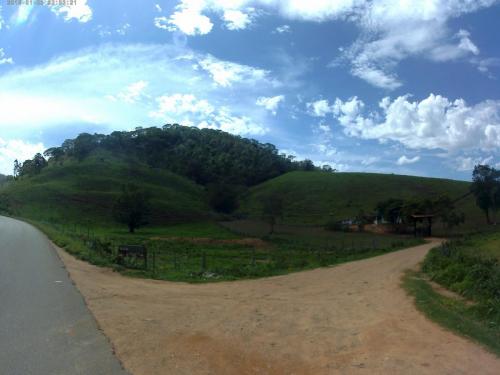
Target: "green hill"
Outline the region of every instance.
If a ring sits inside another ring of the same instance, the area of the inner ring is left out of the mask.
[[[152,206],[151,220],[152,224],[198,220],[206,218],[209,212],[208,205],[206,201],[204,188],[188,179],[165,170],[152,168],[140,163],[122,160],[103,153],[97,153],[80,162],[66,159],[63,163],[51,163],[38,174],[19,178],[15,183],[9,184],[0,189],[0,201],[3,201],[3,206],[7,206],[11,214],[36,220],[48,220],[60,222],[81,222],[90,221],[104,224],[113,222],[111,212],[113,203],[125,184],[132,183],[150,194]]]
[[[448,194],[452,199],[461,197],[468,192],[470,183],[452,180],[387,174],[357,173],[333,173],[296,171],[288,173],[263,183],[250,189],[248,194],[243,198],[240,211],[251,216],[260,215],[261,203],[268,196],[277,194],[283,198],[284,214],[284,221],[291,223],[324,224],[332,216],[337,219],[342,219],[356,216],[360,210],[370,213],[374,211],[377,203],[389,198],[411,199],[416,198],[435,197],[441,194]],[[484,223],[483,213],[476,207],[472,195],[456,203],[456,208],[465,213],[467,224],[471,226],[475,223]]]

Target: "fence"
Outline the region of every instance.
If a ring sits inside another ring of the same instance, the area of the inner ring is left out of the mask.
[[[132,272],[138,272],[154,278],[179,280],[214,279],[227,279],[273,275],[290,271],[331,265],[344,261],[362,258],[368,253],[381,253],[402,247],[407,244],[402,241],[394,241],[389,244],[381,243],[375,238],[360,241],[348,240],[331,241],[323,244],[309,244],[299,241],[278,240],[270,242],[270,248],[247,245],[208,243],[195,243],[180,239],[163,241],[140,238],[134,243],[125,243],[125,241],[132,242],[129,237],[124,239],[101,236],[88,224],[69,224],[50,222],[42,222],[77,245],[79,251],[70,251],[76,255],[95,264],[111,266]],[[147,249],[147,260],[128,258],[118,264],[117,253],[119,245],[144,245]]]

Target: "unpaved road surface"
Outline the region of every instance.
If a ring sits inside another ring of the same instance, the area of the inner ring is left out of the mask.
[[[119,375],[126,374],[112,351],[112,347],[104,335],[100,332],[92,315],[85,305],[84,300],[72,282],[54,248],[44,235],[30,225],[16,220],[0,217],[0,375]]]
[[[95,267],[79,261],[64,253],[63,258],[72,276],[127,369],[136,375],[173,374],[458,374],[500,374],[500,360],[480,347],[441,328],[416,311],[412,300],[399,286],[403,271],[418,264],[434,243],[334,267],[257,280],[197,285],[125,278],[109,270]]]

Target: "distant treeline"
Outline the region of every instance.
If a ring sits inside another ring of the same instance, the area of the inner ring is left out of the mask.
[[[293,156],[279,153],[274,145],[240,137],[217,130],[201,129],[174,124],[161,127],[138,128],[133,131],[116,131],[108,135],[83,133],[74,139],[67,139],[61,146],[47,149],[42,157],[39,153],[32,159],[15,165],[15,176],[32,175],[39,173],[47,164],[47,160],[62,162],[69,157],[81,161],[99,150],[107,151],[117,156],[144,163],[153,168],[166,169],[189,178],[202,185],[215,184],[229,184],[251,186],[293,170],[318,170],[310,160],[295,161]],[[332,171],[327,165],[323,170]]]

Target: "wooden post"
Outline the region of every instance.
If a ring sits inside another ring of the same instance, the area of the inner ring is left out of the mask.
[[[154,247],[152,248],[153,254],[152,254],[153,256],[153,276],[157,275],[156,274],[156,247]]]

